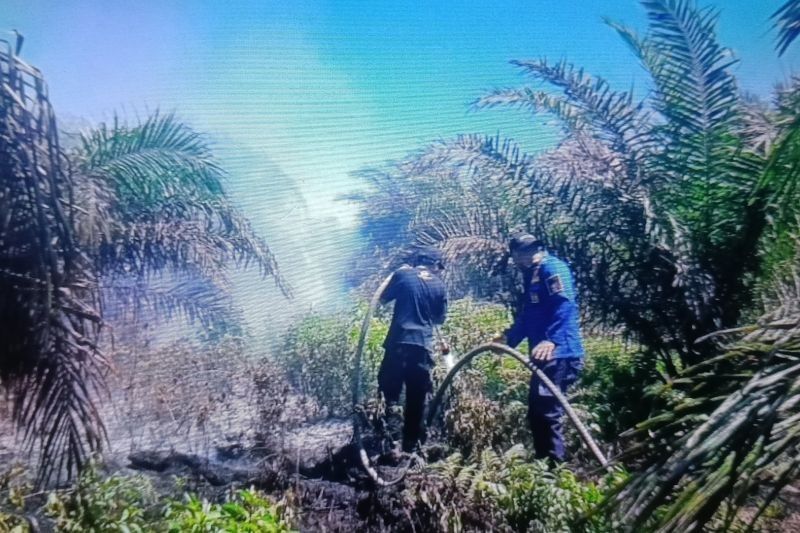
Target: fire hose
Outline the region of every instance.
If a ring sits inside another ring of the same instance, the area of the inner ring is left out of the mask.
[[[475,347],[461,358],[449,371],[436,393],[430,404],[426,423],[429,427],[435,418],[445,393],[451,384],[459,370],[468,364],[478,355],[487,352],[510,356],[520,362],[536,375],[552,394],[562,407],[571,421],[575,426],[582,440],[590,450],[598,461],[604,468],[608,466],[608,462],[604,455],[559,388],[547,377],[545,373],[528,360],[522,353],[504,344],[489,342]]]
[[[361,404],[361,361],[371,320],[375,310],[380,301],[381,296],[391,281],[393,274],[389,274],[378,287],[371,299],[363,320],[356,351],[352,393],[353,413],[353,430],[354,440],[358,449],[359,458],[364,469],[376,485],[386,487],[401,482],[410,467],[410,462],[395,479],[387,481],[383,479],[371,464],[363,443],[362,424],[366,417]]]
[[[560,390],[545,374],[518,351],[503,344],[491,342],[476,346],[466,354],[450,369],[430,404],[426,423],[430,426],[441,404],[446,391],[452,383],[457,373],[477,356],[487,352],[509,356],[519,361],[538,377],[564,409],[571,422],[575,425],[582,440],[604,468],[608,466],[607,460]],[[363,443],[362,425],[366,418],[361,403],[361,361],[371,320],[382,294],[393,278],[390,274],[379,286],[372,297],[362,323],[355,356],[355,364],[352,395],[353,409],[353,427],[354,439],[363,468],[377,485],[384,487],[393,485],[402,481],[411,465],[412,460],[404,467],[396,478],[391,480],[384,480],[371,464]]]

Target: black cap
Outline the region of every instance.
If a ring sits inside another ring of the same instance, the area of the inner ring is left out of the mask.
[[[422,264],[435,265],[443,269],[445,268],[443,257],[441,251],[435,247],[431,246],[420,246],[416,248],[414,256],[416,264]]]
[[[544,242],[536,238],[532,235],[524,233],[520,233],[512,237],[509,242],[509,250],[512,252],[536,252],[544,250],[545,248]]]

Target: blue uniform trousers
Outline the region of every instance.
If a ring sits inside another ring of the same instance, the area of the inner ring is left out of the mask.
[[[534,373],[531,382],[529,398],[528,420],[533,436],[536,458],[550,458],[557,462],[563,462],[565,453],[562,431],[562,421],[564,410],[548,388],[541,381]],[[583,366],[583,358],[558,358],[547,361],[532,361],[563,393],[576,381]]]

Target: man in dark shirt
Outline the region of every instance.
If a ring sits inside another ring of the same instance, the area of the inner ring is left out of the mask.
[[[542,242],[529,235],[520,235],[510,241],[510,252],[515,263],[522,272],[524,285],[523,304],[516,316],[514,323],[500,340],[513,348],[527,338],[530,348],[530,360],[564,393],[576,381],[583,364],[584,349],[579,324],[579,314],[573,277],[566,263],[548,253]],[[540,458],[548,457],[557,462],[564,460],[564,447],[561,423],[564,414],[563,409],[547,387],[534,374],[530,385],[528,419],[533,436],[536,455]]]
[[[402,444],[403,452],[413,452],[425,436],[423,417],[427,395],[432,390],[431,371],[433,364],[431,353],[435,326],[444,323],[447,307],[445,287],[439,276],[444,267],[441,254],[436,248],[424,247],[417,250],[411,266],[405,265],[396,271],[381,298],[382,303],[395,302],[392,320],[384,345],[385,355],[378,373],[378,383],[387,405],[387,413],[390,417],[396,410],[403,384],[406,388],[406,401]]]

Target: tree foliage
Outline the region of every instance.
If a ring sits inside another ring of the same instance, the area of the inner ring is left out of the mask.
[[[70,164],[60,147],[55,117],[40,73],[17,57],[7,42],[0,41],[0,221],[0,336],[2,343],[0,362],[0,382],[11,394],[14,421],[22,428],[25,443],[39,451],[42,481],[71,472],[102,444],[104,432],[95,398],[103,383],[102,376],[107,364],[96,343],[101,321],[97,281],[91,262],[81,250],[74,229],[74,181]]]
[[[737,509],[747,503],[759,487],[766,486],[750,524],[755,523],[783,487],[796,478],[800,462],[800,411],[797,406],[800,399],[800,310],[800,285],[797,271],[783,279],[774,296],[778,304],[754,326],[735,329],[725,333],[719,355],[688,369],[661,389],[660,394],[667,402],[667,409],[641,424],[631,433],[641,444],[626,451],[628,458],[644,457],[643,468],[614,498],[622,520],[634,530],[652,515],[657,507],[667,506],[659,519],[658,530],[673,531],[696,530],[713,518],[720,508],[726,509],[722,520],[726,530],[734,521]]]
[[[163,319],[179,314],[207,325],[224,323],[231,316],[227,274],[231,265],[256,266],[264,277],[272,277],[286,295],[290,293],[279,273],[274,255],[240,212],[228,201],[223,185],[225,174],[211,153],[208,141],[174,116],[155,113],[133,127],[117,119],[110,125],[102,124],[82,135],[80,146],[68,154],[61,148],[56,121],[41,73],[20,60],[4,40],[0,54],[1,103],[0,112],[0,220],[0,335],[4,344],[0,367],[0,383],[11,392],[14,417],[30,447],[40,458],[40,481],[74,474],[103,443],[106,436],[97,403],[103,396],[105,375],[109,366],[99,346],[100,327],[125,309],[146,310]]]
[[[449,281],[456,286],[486,287],[486,294],[497,294],[500,283],[492,285],[487,280],[504,274],[503,243],[514,229],[523,229],[544,238],[555,252],[572,261],[589,324],[631,335],[647,353],[660,355],[663,385],[653,404],[663,407],[629,435],[633,445],[625,457],[643,469],[618,494],[615,503],[623,522],[635,529],[646,523],[664,530],[698,529],[713,519],[728,529],[735,521],[737,509],[766,485],[759,514],[797,471],[797,447],[796,310],[798,209],[797,80],[778,90],[771,104],[741,96],[734,76],[735,56],[716,41],[717,11],[686,0],[642,0],[649,24],[644,34],[609,20],[608,24],[626,42],[651,79],[642,99],[636,91],[621,91],[567,61],[512,61],[532,81],[528,86],[494,90],[475,101],[476,108],[513,107],[554,118],[564,137],[555,147],[535,156],[526,156],[510,141],[466,136],[433,145],[390,169],[394,179],[361,198],[363,221],[380,220],[395,231],[398,239],[372,243],[387,257],[400,253],[398,240],[436,244],[445,249],[452,265]],[[797,35],[797,2],[788,1],[775,15],[781,53]],[[753,329],[737,330],[744,318],[756,315],[763,300],[767,312]],[[739,339],[705,340],[719,330],[739,332]],[[402,197],[408,216],[395,217],[392,200]],[[374,212],[364,199],[383,198],[383,212]]]
[[[800,3],[796,0],[788,0],[771,16],[775,21],[775,25],[779,31],[777,46],[778,52],[782,55],[790,46],[800,33]]]
[[[515,282],[506,268],[505,243],[511,233],[520,229],[536,234],[573,264],[589,324],[626,332],[661,359],[669,373],[676,374],[675,353],[683,365],[700,362],[714,351],[693,341],[720,328],[733,327],[753,301],[756,275],[760,272],[759,243],[766,241],[770,222],[778,215],[788,224],[796,208],[779,180],[765,180],[766,142],[787,143],[774,129],[759,136],[755,107],[741,98],[731,69],[737,63],[730,50],[718,45],[715,35],[716,12],[685,0],[642,1],[650,23],[644,36],[620,24],[608,23],[628,44],[651,78],[652,88],[642,100],[632,91],[615,91],[607,81],[565,61],[553,63],[545,59],[511,62],[532,80],[530,86],[496,90],[476,100],[476,108],[514,107],[555,118],[564,135],[557,146],[534,157],[525,155],[512,141],[469,136],[435,144],[386,171],[360,199],[363,225],[394,233],[382,243],[373,235],[370,243],[385,258],[400,256],[400,241],[441,245],[453,265],[448,279],[456,291],[492,295],[509,291]]]
[[[274,256],[265,242],[252,229],[249,222],[227,199],[223,185],[226,175],[213,156],[207,139],[173,116],[156,113],[132,127],[116,118],[111,125],[103,124],[81,135],[81,145],[71,154],[78,174],[77,192],[83,200],[76,218],[76,228],[81,242],[92,258],[110,305],[128,302],[131,308],[144,307],[157,313],[170,315],[176,311],[191,319],[199,319],[205,325],[222,323],[230,311],[227,299],[228,271],[231,263],[257,267],[264,277],[272,277],[286,295],[289,288],[279,274]],[[170,276],[176,279],[171,283],[163,283]]]

